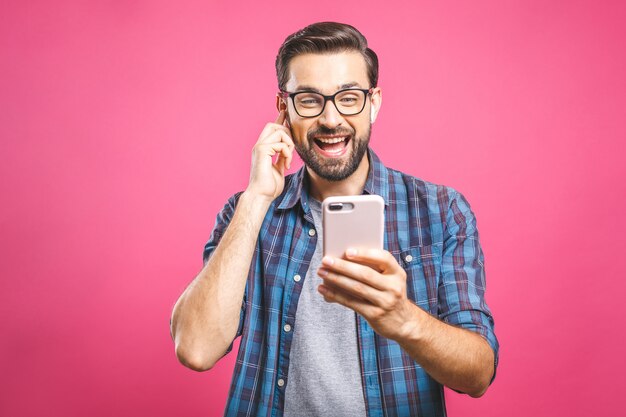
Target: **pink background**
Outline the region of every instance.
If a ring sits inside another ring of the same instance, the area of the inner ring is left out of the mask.
[[[236,354],[230,354],[208,373],[195,373],[177,364],[167,324],[174,301],[202,266],[201,251],[224,200],[247,184],[251,148],[264,124],[276,118],[274,57],[285,36],[313,21],[338,20],[360,27],[380,56],[384,101],[371,143],[386,164],[431,181],[450,185],[465,193],[476,213],[486,258],[489,303],[494,312],[502,359],[495,383],[481,400],[447,393],[450,416],[602,416],[622,413],[626,366],[624,356],[625,231],[626,8],[621,1],[572,1],[372,2],[332,0],[295,4],[283,1],[253,3],[134,1],[3,1],[0,10],[0,284],[0,416],[217,416],[222,414]]]

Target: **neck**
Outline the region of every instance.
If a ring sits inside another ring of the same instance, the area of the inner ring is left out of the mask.
[[[341,181],[329,181],[320,177],[307,167],[307,171],[310,179],[310,187],[309,192],[311,196],[318,201],[322,201],[326,198],[332,196],[339,196],[358,195],[362,194],[367,178],[369,170],[369,162],[368,155],[366,152],[356,171],[349,177]]]

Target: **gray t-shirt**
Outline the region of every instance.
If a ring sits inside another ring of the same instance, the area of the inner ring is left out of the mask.
[[[316,248],[303,284],[296,314],[285,395],[284,416],[289,417],[333,416],[338,417],[361,417],[366,415],[361,376],[356,327],[356,315],[353,310],[335,303],[327,303],[316,289],[323,281],[317,274],[322,258],[322,238],[321,203],[311,198],[309,202],[318,236]]]

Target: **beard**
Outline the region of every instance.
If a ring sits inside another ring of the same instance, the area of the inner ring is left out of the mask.
[[[305,165],[321,178],[328,181],[341,181],[351,176],[358,168],[367,150],[371,133],[371,124],[362,137],[356,137],[354,129],[347,129],[343,128],[335,129],[330,129],[323,126],[307,133],[307,141],[294,141],[295,149]],[[350,148],[346,151],[349,155],[347,162],[344,158],[326,158],[320,155],[314,148],[315,144],[314,139],[316,135],[349,135],[350,137],[346,146]]]

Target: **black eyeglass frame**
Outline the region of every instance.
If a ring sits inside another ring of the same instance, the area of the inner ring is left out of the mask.
[[[353,88],[342,89],[338,91],[334,94],[329,96],[320,93],[316,91],[308,90],[299,91],[295,92],[289,92],[281,90],[279,95],[283,98],[291,98],[294,109],[299,116],[305,118],[310,118],[317,117],[323,113],[327,102],[331,101],[339,113],[345,116],[354,116],[360,114],[364,109],[367,101],[367,97],[371,95],[374,89],[374,88],[365,89]],[[311,116],[304,116],[299,113],[295,104],[294,96],[302,93],[313,93],[323,97],[324,99],[324,103],[319,113],[315,115]],[[347,91],[362,91],[365,95],[365,99],[362,108],[356,113],[351,113],[347,114],[342,112],[338,107],[335,101],[335,97],[339,94]]]

